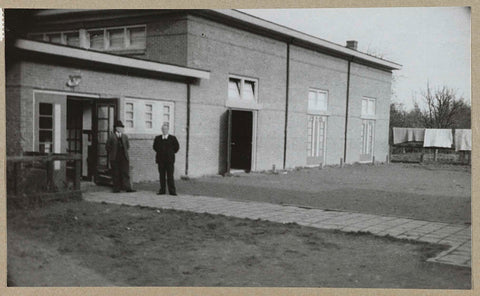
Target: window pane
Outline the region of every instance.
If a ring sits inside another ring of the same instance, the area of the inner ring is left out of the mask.
[[[152,127],[152,122],[150,121],[146,121],[146,128],[151,129]]]
[[[366,99],[362,99],[362,105],[361,114],[363,115],[367,115],[368,113],[367,107],[368,103],[368,100]]]
[[[371,115],[375,115],[375,100],[369,100],[368,103],[368,114]]]
[[[133,128],[134,124],[133,126],[133,120],[126,120],[126,127],[131,128]]]
[[[138,28],[131,28],[127,29],[129,33],[130,39],[130,47],[141,48],[145,48],[146,46],[146,34],[145,27],[140,27]]]
[[[108,120],[106,119],[98,119],[98,131],[108,131]]]
[[[126,111],[129,112],[133,112],[133,103],[126,103]]]
[[[72,32],[70,33],[65,33],[64,35],[66,40],[66,44],[70,46],[73,46],[78,47],[79,45],[79,33],[77,32]]]
[[[322,92],[318,92],[317,95],[317,110],[326,110],[326,102],[327,98],[326,97],[326,93]]]
[[[133,112],[126,112],[125,116],[127,120],[133,120]]]
[[[39,120],[39,128],[42,129],[52,129],[53,125],[52,120],[53,122],[52,117],[40,117]]]
[[[152,112],[153,109],[151,104],[146,104],[146,112]]]
[[[48,103],[40,103],[39,106],[39,114],[42,115],[52,115],[53,109],[52,104]]]
[[[55,43],[60,43],[58,44],[62,43],[61,35],[60,33],[56,33],[54,34],[48,34],[46,35],[47,37],[48,42]]]
[[[103,50],[104,48],[104,32],[103,30],[100,30],[96,31],[91,31],[89,32],[90,44],[90,48],[95,49]]]
[[[244,94],[244,99],[249,100],[254,100],[255,98],[255,92],[254,94],[255,88],[255,82],[251,81],[245,81],[244,84],[244,91],[243,96]]]
[[[146,118],[144,118],[148,121],[152,121],[152,113],[146,113]]]
[[[168,106],[164,106],[164,114],[169,114],[170,112],[170,107]]]
[[[124,40],[124,30],[123,28],[121,29],[116,29],[108,30],[109,42],[109,48],[123,48],[125,47]]]
[[[101,106],[97,108],[98,112],[97,117],[100,118],[108,118],[108,107],[106,106]]]
[[[105,132],[98,132],[98,142],[101,143],[106,143],[108,138],[108,132],[104,131]]]
[[[240,99],[240,81],[241,80],[237,79],[230,78],[229,83],[228,94],[228,98],[231,99]]]
[[[316,92],[314,91],[309,91],[308,98],[308,109],[311,110],[316,110]]]
[[[164,114],[164,122],[169,122],[170,119],[169,114]]]
[[[52,146],[51,148],[52,144],[50,143],[39,143],[39,152],[44,153],[48,153],[52,152]]]
[[[39,142],[52,142],[52,131],[50,130],[40,130],[39,133]]]

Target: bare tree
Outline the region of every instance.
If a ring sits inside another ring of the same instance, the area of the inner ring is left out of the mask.
[[[437,90],[433,91],[427,83],[427,90],[421,94],[426,104],[425,109],[421,111],[425,127],[430,128],[453,128],[458,127],[458,114],[463,110],[466,105],[463,99],[457,99],[456,94],[454,90],[445,86]]]

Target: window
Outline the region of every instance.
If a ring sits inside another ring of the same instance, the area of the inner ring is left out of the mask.
[[[325,112],[327,111],[328,101],[327,96],[328,98],[328,94],[327,92],[322,90],[310,89],[308,95],[308,112],[311,113],[321,112]]]
[[[361,110],[361,115],[364,116],[371,116],[369,117],[375,116],[376,112],[376,99],[372,98],[366,98],[366,97],[362,99]]]
[[[145,104],[145,127],[148,129],[152,129],[153,127],[153,105],[151,104]]]
[[[111,50],[113,51],[118,50],[145,49],[146,45],[146,26],[136,26],[122,27],[87,30],[87,36],[89,41],[88,48],[99,50]]]
[[[156,100],[131,98],[126,98],[124,104],[124,115],[123,119],[125,126],[125,131],[129,133],[138,133],[157,134],[161,133],[161,128],[163,124],[168,124],[170,128],[170,132],[173,133],[174,109],[174,103],[172,102]]]
[[[80,44],[79,31],[66,31],[64,32],[59,32],[39,33],[29,34],[28,37],[29,38],[33,40],[42,41],[53,43],[66,45],[78,47]]]
[[[131,102],[127,102],[125,105],[125,127],[128,128],[134,128],[134,104]]]
[[[82,29],[73,31],[53,32],[47,32],[28,34],[27,37],[33,40],[42,41],[78,47],[88,48],[101,51],[140,50],[144,50],[146,47],[146,25],[136,25],[134,26],[102,28],[94,28],[86,30]]]
[[[49,103],[39,103],[39,152],[45,153],[49,153],[54,152],[53,149],[53,104]]]
[[[255,101],[257,98],[257,82],[256,80],[237,77],[230,77],[228,85],[228,99],[232,100],[236,100]]]

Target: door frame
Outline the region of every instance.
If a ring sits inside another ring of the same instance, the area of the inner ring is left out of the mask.
[[[323,146],[322,149],[323,150],[322,163],[320,164],[308,164],[308,160],[309,156],[306,157],[307,167],[318,167],[321,165],[325,165],[327,152],[327,142],[326,144],[327,139],[328,121],[328,115],[316,114],[311,114],[307,113],[307,130],[306,128],[307,134],[307,138],[308,136],[308,120],[309,116],[318,117],[323,118],[324,122]],[[307,146],[308,144],[308,137],[307,139]],[[313,131],[313,126],[312,129]]]
[[[372,131],[373,131],[371,147],[371,155],[370,159],[366,160],[360,160],[362,153],[360,153],[359,158],[359,163],[370,163],[373,161],[375,144],[376,128],[376,121],[377,120],[373,119],[362,118],[362,130],[363,128],[363,123],[364,121],[373,123],[373,126]],[[361,152],[363,152],[363,140],[360,144],[361,148]]]
[[[114,113],[113,124],[119,119],[120,113],[120,98],[101,98],[93,100],[92,111],[92,148],[94,152],[94,159],[93,163],[94,169],[94,173],[93,177],[95,182],[104,182],[99,179],[98,161],[98,121],[96,120],[98,116],[98,104],[107,103],[113,103],[116,105],[116,109]],[[109,156],[107,151],[107,170],[110,166],[109,161]],[[106,138],[108,139],[109,134]]]
[[[256,171],[257,167],[257,140],[258,132],[257,134],[258,118],[258,110],[250,109],[229,107],[227,110],[227,145],[226,174],[230,173],[231,169],[231,137],[232,117],[233,111],[243,111],[252,112],[252,127],[251,160],[250,171]]]

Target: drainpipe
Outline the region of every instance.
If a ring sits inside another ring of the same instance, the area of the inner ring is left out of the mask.
[[[290,45],[292,41],[291,39],[287,41],[286,72],[286,91],[285,112],[285,118],[284,137],[284,141],[283,162],[283,169],[287,168],[286,167],[286,163],[287,141],[287,134],[288,122],[289,90],[289,85],[290,63]]]
[[[348,60],[347,80],[346,100],[345,122],[344,141],[344,156],[343,160],[346,164],[347,150],[347,136],[348,126],[349,106],[349,91],[350,85],[351,65],[351,59]]]
[[[189,80],[187,83],[187,102],[186,131],[186,151],[185,170],[185,176],[188,176],[189,156],[189,148],[190,128],[190,117],[191,91],[191,83]]]

